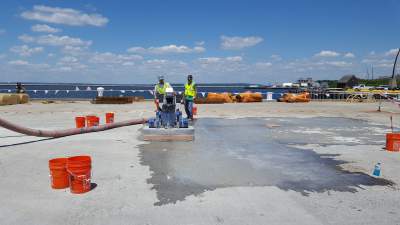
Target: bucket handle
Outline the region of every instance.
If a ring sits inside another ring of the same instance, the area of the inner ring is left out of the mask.
[[[84,188],[85,186],[86,188],[88,184],[90,188],[91,181],[90,183],[91,179],[87,179],[87,175],[80,175],[76,177],[81,180],[82,180]]]

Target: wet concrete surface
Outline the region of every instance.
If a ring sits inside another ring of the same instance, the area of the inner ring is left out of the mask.
[[[361,186],[388,185],[394,185],[391,181],[373,177],[363,173],[345,171],[339,167],[344,161],[335,160],[333,155],[322,155],[310,150],[299,149],[291,146],[295,144],[344,145],[383,145],[384,141],[383,137],[387,127],[369,124],[365,121],[341,118],[287,118],[283,119],[269,118],[219,119],[208,118],[197,120],[195,124],[195,140],[191,142],[150,142],[140,146],[141,163],[150,167],[153,175],[148,180],[153,186],[157,193],[158,201],[154,205],[162,205],[184,200],[189,195],[200,195],[205,191],[220,188],[242,186],[275,186],[284,190],[292,190],[307,195],[312,192],[338,191],[343,192],[357,192]]]

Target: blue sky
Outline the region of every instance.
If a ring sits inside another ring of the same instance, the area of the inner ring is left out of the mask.
[[[392,0],[382,1],[371,0],[347,1],[342,0],[328,1],[296,0],[270,1],[95,1],[53,1],[2,1],[0,9],[0,81],[14,81],[120,83],[154,83],[158,74],[163,74],[172,82],[183,82],[187,73],[192,73],[198,82],[238,82],[261,83],[291,81],[301,77],[312,77],[316,79],[335,79],[345,74],[351,73],[366,77],[366,71],[373,66],[375,76],[390,75],[395,52],[400,45],[400,2]]]

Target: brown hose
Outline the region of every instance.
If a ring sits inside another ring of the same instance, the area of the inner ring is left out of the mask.
[[[147,119],[136,119],[119,122],[112,123],[98,126],[90,127],[78,128],[59,130],[42,130],[27,128],[10,122],[0,118],[0,126],[13,131],[27,135],[31,136],[44,137],[52,137],[56,138],[61,137],[86,133],[102,131],[115,128],[132,125],[143,124],[147,122]]]

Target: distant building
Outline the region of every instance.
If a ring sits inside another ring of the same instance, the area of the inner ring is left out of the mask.
[[[353,86],[357,86],[359,83],[359,79],[354,75],[345,75],[339,80],[338,80],[337,84],[337,88],[341,88],[345,89],[348,88],[352,88]]]
[[[323,89],[325,89],[329,88],[329,83],[327,81],[323,81],[320,83],[320,87]]]
[[[305,78],[300,78],[298,79],[298,83],[299,83],[301,87],[311,87],[313,83],[313,79],[309,77],[310,78],[307,78],[303,79]]]

